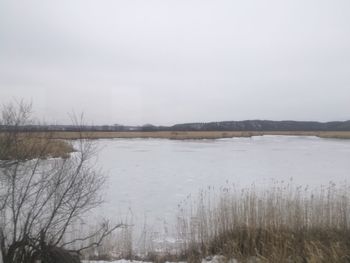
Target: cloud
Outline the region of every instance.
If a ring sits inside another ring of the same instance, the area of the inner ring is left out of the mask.
[[[19,4],[14,1],[4,0],[0,4],[0,102],[5,102],[17,96],[33,100],[39,118],[44,118],[48,121],[69,122],[67,111],[83,111],[95,124],[110,123],[140,124],[145,123],[168,124],[179,122],[220,120],[263,119],[336,120],[349,119],[350,106],[348,102],[350,87],[350,20],[348,13],[350,2],[345,0],[279,1],[225,1],[165,1],[161,0],[141,1],[90,1],[84,0],[44,1],[34,0]]]

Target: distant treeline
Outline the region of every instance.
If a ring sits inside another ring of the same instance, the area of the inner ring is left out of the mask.
[[[178,124],[171,127],[171,130],[182,131],[350,131],[350,121],[340,122],[326,122],[326,123],[306,121],[281,121],[259,120],[249,120],[245,121],[230,121],[218,122],[200,123]]]
[[[141,126],[108,125],[86,125],[82,126],[68,125],[29,125],[17,127],[9,126],[0,126],[0,131],[6,131],[13,130],[30,132],[47,131],[102,131],[109,132],[113,131],[117,132],[130,131],[204,131],[350,131],[350,121],[327,122],[323,123],[322,122],[300,121],[281,121],[259,120],[248,120],[244,121],[227,121],[219,122],[197,123],[178,124],[171,126],[156,126],[149,124]]]

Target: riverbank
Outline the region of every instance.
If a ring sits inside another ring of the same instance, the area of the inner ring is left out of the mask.
[[[2,137],[0,135],[0,160],[21,160],[23,161],[38,158],[44,159],[49,158],[68,158],[71,152],[75,151],[73,147],[69,142],[62,140],[49,138],[44,136],[39,137],[27,136],[19,136],[14,139]]]
[[[223,138],[246,137],[269,135],[301,136],[314,136],[322,138],[347,139],[350,139],[350,131],[172,131],[138,132],[134,131],[118,132],[103,132],[99,131],[83,132],[78,132],[61,131],[52,133],[51,137],[55,139],[73,140],[78,139],[101,139],[124,138],[147,138],[168,139],[181,140],[204,139],[218,139]],[[40,136],[41,132],[36,134]]]
[[[61,157],[66,158],[74,150],[67,140],[88,139],[94,140],[97,139],[111,139],[118,138],[122,139],[145,138],[160,139],[183,140],[219,139],[226,138],[242,138],[246,137],[270,135],[291,136],[312,136],[321,138],[336,139],[350,139],[350,131],[258,131],[166,131],[142,132],[138,131],[112,132],[95,131],[87,132],[53,131],[51,132],[36,132],[24,133],[17,148],[26,154],[25,159],[33,159],[41,156],[48,157]],[[2,159],[12,159],[14,154],[15,149],[13,148],[6,153],[2,152]],[[1,144],[1,135],[0,137],[0,146]]]

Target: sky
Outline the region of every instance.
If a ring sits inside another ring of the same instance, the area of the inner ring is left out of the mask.
[[[256,119],[329,121],[350,120],[350,0],[211,0],[59,0],[31,0],[27,1],[9,0],[0,0],[0,104],[22,99],[33,103],[35,117],[48,123],[70,124],[70,113],[84,113],[86,119],[93,124],[115,124],[140,125],[148,123],[159,125],[169,125],[177,123]]]

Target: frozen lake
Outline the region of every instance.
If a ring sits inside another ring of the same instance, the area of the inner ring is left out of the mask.
[[[105,194],[106,203],[97,214],[116,219],[125,217],[132,218],[137,234],[146,220],[148,228],[156,232],[167,232],[174,225],[178,204],[189,195],[196,195],[201,189],[205,189],[209,186],[218,188],[233,183],[238,186],[248,186],[252,184],[267,186],[274,180],[289,180],[292,176],[294,184],[300,184],[314,186],[322,184],[327,184],[331,181],[338,183],[346,181],[350,173],[350,141],[344,140],[323,139],[312,137],[270,136],[225,139],[213,140],[192,140],[180,141],[161,139],[126,139],[98,140],[98,145],[101,149],[98,158],[98,164],[108,175],[108,182]]]

